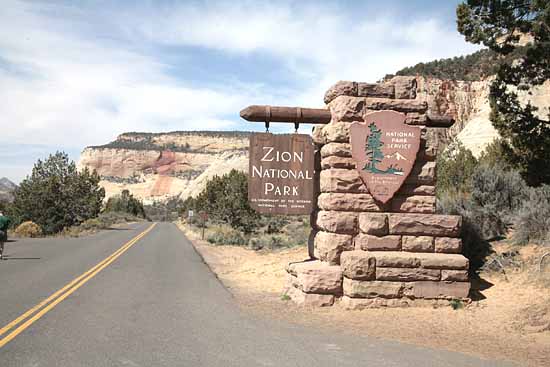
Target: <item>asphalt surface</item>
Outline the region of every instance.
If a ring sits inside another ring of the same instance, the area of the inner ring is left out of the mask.
[[[481,360],[457,353],[421,348],[390,341],[382,341],[375,338],[339,335],[295,325],[281,323],[252,316],[239,309],[231,295],[208,268],[183,234],[173,224],[159,223],[137,243],[72,294],[58,304],[0,349],[0,366],[213,366],[378,366],[420,367],[437,366],[512,366],[507,363]],[[11,241],[6,247],[7,260],[0,262],[0,327],[5,325],[108,256],[148,227],[149,223],[135,224],[124,230],[112,230],[79,239],[40,239]]]

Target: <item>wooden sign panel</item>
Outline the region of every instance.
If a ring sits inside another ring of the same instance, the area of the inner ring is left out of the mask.
[[[420,145],[421,128],[405,125],[405,115],[394,111],[378,111],[366,115],[363,123],[354,122],[350,128],[350,138],[352,149],[352,157],[357,163],[357,168],[364,183],[372,196],[383,203],[388,202],[399,189],[412,170]]]
[[[261,213],[276,214],[311,214],[313,207],[314,181],[314,148],[311,136],[303,134],[296,134],[274,135],[270,133],[253,133],[250,137],[248,194],[249,202],[252,208]]]

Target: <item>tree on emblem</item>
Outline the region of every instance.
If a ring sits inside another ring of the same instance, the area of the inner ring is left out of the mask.
[[[392,174],[401,175],[403,174],[403,170],[397,167],[391,166],[386,170],[381,170],[376,167],[377,164],[382,162],[385,156],[381,149],[384,144],[381,140],[382,131],[380,130],[373,121],[369,126],[370,133],[367,137],[366,142],[365,149],[367,157],[367,162],[362,170],[368,171],[373,173],[384,174]]]
[[[380,163],[384,157],[381,149],[384,143],[381,140],[381,130],[377,128],[376,124],[373,121],[369,126],[370,133],[367,138],[365,149],[368,160],[363,169],[368,171],[375,172],[380,171],[376,168],[376,164]]]

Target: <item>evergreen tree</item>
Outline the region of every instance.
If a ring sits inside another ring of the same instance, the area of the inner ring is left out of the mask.
[[[114,197],[109,198],[105,206],[105,212],[114,212],[127,213],[137,217],[146,218],[146,217],[143,205],[141,201],[133,197],[129,190],[123,190],[120,195],[112,196]]]
[[[79,224],[88,219],[96,217],[100,212],[105,192],[99,185],[100,178],[95,171],[91,174],[87,168],[81,172],[77,171],[75,163],[69,160],[68,155],[62,151],[49,156],[45,161],[38,160],[33,169],[31,175],[24,179],[14,193],[14,200],[11,206],[11,213],[16,224],[26,221],[32,221],[39,225],[47,235],[56,233],[67,227]]]
[[[376,124],[374,122],[369,125],[370,134],[367,138],[366,147],[365,146],[368,161],[363,169],[375,173],[380,171],[375,167],[379,163],[383,161],[384,155],[381,149],[384,143],[381,140],[381,130],[377,128]]]
[[[468,0],[457,7],[457,23],[459,32],[470,42],[483,44],[498,54],[504,56],[512,54],[520,48],[524,50],[522,57],[500,65],[495,79],[491,86],[490,95],[492,111],[491,120],[502,137],[503,150],[508,161],[518,169],[530,185],[537,185],[550,182],[550,111],[540,111],[531,104],[521,104],[518,99],[517,90],[528,91],[550,79],[550,0]],[[529,39],[525,45],[518,44],[522,36]]]
[[[206,211],[211,219],[220,221],[228,224],[233,228],[241,230],[246,233],[252,232],[258,227],[260,216],[250,206],[248,202],[248,183],[246,174],[233,169],[229,173],[222,176],[214,176],[211,180],[207,182],[205,189],[199,194],[195,200],[185,202],[185,206],[192,204],[192,208],[199,211]]]

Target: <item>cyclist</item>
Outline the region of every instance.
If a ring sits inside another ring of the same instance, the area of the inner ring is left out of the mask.
[[[1,211],[0,214],[0,260],[4,259],[3,258],[4,243],[8,240],[7,239],[8,228],[10,224],[10,218],[6,216],[5,217]]]

